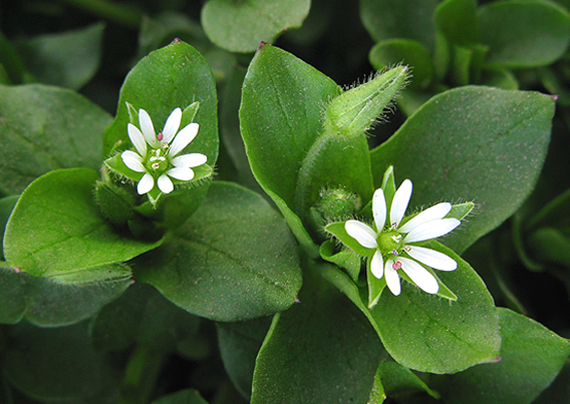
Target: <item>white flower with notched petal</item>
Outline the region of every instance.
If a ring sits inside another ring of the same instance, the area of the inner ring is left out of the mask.
[[[182,181],[191,181],[194,177],[194,172],[191,168],[201,166],[207,162],[207,157],[200,153],[194,153],[178,155],[197,135],[199,127],[199,123],[190,123],[179,131],[182,117],[182,111],[179,107],[171,112],[166,121],[163,131],[156,134],[149,114],[143,108],[138,111],[140,129],[131,123],[127,125],[128,135],[137,152],[126,150],[121,155],[121,159],[129,169],[144,174],[137,186],[137,192],[142,195],[148,193],[154,188],[155,182],[162,193],[167,194],[173,191],[174,185],[171,178]]]
[[[446,202],[437,204],[421,212],[409,220],[401,224],[412,193],[412,182],[407,178],[396,191],[392,200],[389,216],[389,223],[385,224],[388,217],[386,200],[382,189],[377,189],[373,196],[372,207],[375,229],[366,224],[356,220],[348,220],[345,224],[345,231],[363,247],[376,250],[371,258],[370,269],[373,275],[380,280],[385,275],[386,284],[392,293],[397,296],[401,293],[400,277],[397,271],[402,270],[415,284],[427,293],[434,294],[439,291],[439,285],[437,280],[423,265],[442,271],[454,271],[457,267],[456,261],[443,253],[414,244],[442,236],[452,231],[460,224],[460,220],[453,218],[444,218],[452,209],[452,204]]]

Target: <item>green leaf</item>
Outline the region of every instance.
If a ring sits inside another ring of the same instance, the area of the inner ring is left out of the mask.
[[[273,323],[259,353],[255,369],[251,404],[274,404],[291,403],[364,403],[368,400],[372,387],[375,373],[382,356],[383,350],[372,328],[362,315],[342,294],[322,280],[318,274],[322,268],[329,264],[309,268],[303,273],[307,276],[299,298],[300,302],[288,310],[275,316]]]
[[[101,163],[101,148],[100,137],[102,132],[111,122],[110,115],[82,96],[72,91],[40,85],[28,85],[9,87],[0,86],[0,169],[3,174],[0,178],[0,193],[11,194],[21,193],[30,182],[49,171],[61,168],[88,167],[97,170]]]
[[[376,305],[370,310],[364,302],[375,301],[375,297],[367,298],[366,294],[344,273],[331,265],[322,267],[322,276],[345,294],[366,316],[380,337],[384,346],[393,358],[402,365],[417,370],[438,373],[455,372],[482,362],[494,360],[499,354],[500,338],[498,328],[498,317],[495,311],[492,298],[482,281],[471,267],[457,255],[440,244],[432,243],[429,247],[443,252],[458,262],[458,269],[452,272],[437,272],[445,284],[458,293],[445,299],[424,293],[407,282],[403,282],[401,296],[393,296],[387,289],[383,290]]]
[[[158,291],[148,284],[140,283],[134,283],[122,296],[106,306],[95,316],[90,325],[90,332],[94,347],[99,351],[118,351],[126,349],[136,344],[141,344],[155,352],[167,354],[175,350],[177,341],[194,335],[198,331],[199,319],[176,306],[162,296]]]
[[[85,322],[66,327],[44,328],[35,327],[23,321],[22,323],[5,329],[6,352],[3,356],[2,371],[5,379],[18,389],[33,397],[46,400],[65,399],[69,402],[81,402],[82,398],[91,397],[102,391],[110,391],[116,385],[117,375],[107,363],[106,358],[94,351],[88,332],[88,328]]]
[[[97,268],[111,264],[128,261],[138,255],[157,247],[161,241],[147,242],[131,239],[116,233],[104,219],[94,201],[93,189],[98,175],[95,171],[85,168],[52,171],[33,182],[22,194],[7,224],[4,242],[4,253],[10,265],[37,276],[52,277],[73,276],[72,282],[107,279],[124,278],[124,268],[112,266],[106,268],[106,273],[101,273]]]
[[[19,197],[18,195],[14,195],[0,199],[0,240],[3,241],[5,229],[8,220],[13,210],[13,209],[17,202]],[[0,261],[4,260],[3,247],[2,248],[3,242],[0,246]]]
[[[220,354],[227,372],[234,385],[244,397],[250,398],[254,371],[257,356],[271,323],[271,317],[263,317],[263,318],[242,322],[217,323],[218,338]]]
[[[218,321],[233,321],[258,317],[286,309],[294,302],[301,284],[301,276],[296,245],[282,217],[259,195],[234,184],[214,182],[202,205],[186,223],[167,236],[161,248],[136,260],[135,278],[153,285],[167,298],[179,306],[192,313]]]
[[[562,369],[554,381],[549,385],[547,389],[543,391],[535,401],[533,401],[533,404],[540,404],[563,403],[570,395],[570,361],[567,360]]]
[[[526,239],[526,245],[532,261],[539,264],[559,264],[566,267],[570,266],[570,238],[567,233],[551,227],[546,227],[538,229],[530,234]]]
[[[131,281],[128,276],[121,279],[116,279],[94,283],[83,283],[65,284],[48,279],[32,276],[24,272],[17,272],[10,268],[0,265],[0,323],[14,324],[26,318],[30,323],[42,326],[58,326],[77,323],[91,316],[108,303],[122,294],[127,288]]]
[[[512,68],[528,68],[549,65],[558,59],[566,52],[570,39],[570,14],[563,8],[551,2],[538,0],[523,1],[519,0],[506,0],[493,2],[480,7],[478,16],[479,30],[481,34],[481,42],[489,47],[489,51],[486,61],[487,67]]]
[[[461,226],[461,230],[444,237],[444,243],[460,253],[477,239],[497,226],[514,213],[531,191],[542,167],[550,137],[551,120],[554,112],[554,98],[533,92],[508,91],[491,88],[473,86],[451,90],[434,97],[405,122],[389,140],[371,152],[371,159],[376,186],[380,186],[382,179],[381,175],[388,165],[394,165],[398,178],[409,178],[413,181],[414,189],[410,206],[430,205],[442,200],[454,201],[466,200],[475,202],[475,214]],[[523,154],[519,153],[521,148],[527,151]]]
[[[158,399],[153,401],[152,404],[209,404],[201,396],[197,390],[190,389],[186,389],[164,396]]]
[[[77,90],[83,87],[95,74],[99,67],[102,54],[103,34],[105,26],[102,22],[81,29],[55,34],[46,34],[27,40],[23,40],[16,43],[16,47],[30,73],[34,75],[36,79],[42,83],[66,87]]]
[[[295,191],[297,184],[297,176],[308,151],[322,131],[324,109],[333,97],[341,93],[340,87],[329,78],[299,59],[284,51],[266,44],[259,50],[249,66],[243,85],[240,118],[241,131],[252,170],[257,180],[266,192],[275,194],[284,201],[289,208],[294,210]]]
[[[439,4],[434,14],[434,20],[436,28],[443,34],[450,43],[465,47],[476,44],[479,40],[479,36],[477,22],[477,0],[446,0]]]
[[[286,29],[299,27],[307,16],[311,4],[311,0],[289,0],[285,2],[278,0],[247,0],[243,1],[227,0],[209,0],[203,7],[201,15],[201,23],[207,35],[213,43],[222,48],[234,52],[254,52],[259,46],[261,42],[273,42],[280,33]]]
[[[498,404],[529,404],[552,382],[561,369],[570,353],[570,343],[538,323],[524,316],[503,308],[498,308],[502,337],[501,362],[476,366],[458,374],[441,376],[433,380],[433,386],[441,392],[446,403],[477,404],[481,403]]]
[[[365,27],[374,40],[378,42],[392,38],[403,38],[415,40],[421,43],[429,49],[433,49],[435,41],[435,30],[433,25],[432,16],[438,3],[437,0],[410,0],[403,2],[399,0],[360,0],[360,16]]]
[[[481,279],[469,265],[452,251],[437,243],[432,243],[429,247],[442,252],[454,259],[458,264],[457,270],[450,272],[437,271],[437,276],[457,294],[457,298],[454,302],[424,293],[405,281],[402,286],[402,292],[398,297],[387,292],[382,294],[376,306],[370,311],[375,321],[385,348],[396,361],[402,365],[420,371],[434,373],[451,373],[460,371],[479,363],[493,361],[498,357],[501,340],[499,332],[499,321],[492,298]]]
[[[419,392],[425,392],[435,399],[439,399],[440,395],[436,392],[432,390],[416,375],[413,372],[397,363],[393,362],[387,362],[380,365],[378,369],[377,376],[381,381],[386,395],[391,398],[403,398]]]
[[[369,57],[371,63],[374,68],[378,70],[399,64],[403,64],[409,66],[412,73],[409,88],[413,89],[424,88],[429,86],[435,74],[435,70],[429,50],[418,41],[407,39],[390,39],[378,43],[370,50]]]
[[[198,134],[185,151],[190,152],[198,152],[208,156],[208,165],[214,165],[217,159],[218,150],[217,105],[216,89],[211,70],[203,57],[192,46],[180,41],[174,41],[170,45],[152,52],[146,57],[140,60],[128,74],[121,89],[116,118],[104,134],[103,151],[106,158],[114,148],[124,149],[130,146],[126,125],[130,122],[127,101],[137,111],[142,108],[148,112],[157,131],[163,128],[166,119],[173,110],[178,107],[184,109],[197,100],[200,106],[194,121],[201,125]],[[189,123],[182,120],[181,127]]]

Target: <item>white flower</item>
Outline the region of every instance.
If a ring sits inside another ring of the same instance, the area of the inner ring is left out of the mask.
[[[446,202],[437,204],[423,211],[402,225],[401,224],[403,218],[412,194],[412,182],[407,178],[395,192],[391,205],[388,224],[386,225],[387,215],[387,205],[383,190],[378,188],[373,195],[372,207],[375,229],[366,224],[356,220],[348,220],[345,224],[345,231],[361,245],[366,248],[375,250],[370,263],[371,272],[376,278],[380,279],[385,275],[386,284],[394,295],[399,295],[401,290],[399,270],[403,270],[410,279],[419,287],[427,293],[434,294],[438,292],[439,286],[437,279],[425,268],[421,264],[443,271],[454,271],[457,267],[456,261],[443,253],[413,244],[439,237],[450,232],[460,224],[460,219],[444,217],[451,211],[452,205]]]
[[[197,135],[199,127],[199,123],[190,123],[179,131],[183,111],[179,108],[175,108],[167,119],[163,131],[156,134],[150,115],[143,109],[139,109],[139,121],[140,129],[131,123],[127,125],[128,135],[137,152],[127,150],[122,153],[121,157],[125,165],[132,170],[144,174],[137,186],[137,192],[142,195],[148,193],[154,188],[155,180],[160,191],[165,194],[171,193],[175,187],[170,177],[181,181],[189,181],[195,177],[192,168],[207,163],[207,157],[200,153],[194,153],[178,155]]]

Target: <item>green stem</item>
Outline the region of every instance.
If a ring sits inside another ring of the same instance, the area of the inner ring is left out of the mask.
[[[154,388],[156,380],[159,374],[164,357],[163,354],[150,348],[144,344],[138,344],[131,354],[125,372],[125,376],[122,383],[120,396],[118,402],[120,404],[143,404],[147,402]]]
[[[142,13],[132,8],[117,4],[107,0],[60,0],[69,4],[88,11],[107,20],[110,20],[122,24],[131,28],[138,28],[142,17]]]

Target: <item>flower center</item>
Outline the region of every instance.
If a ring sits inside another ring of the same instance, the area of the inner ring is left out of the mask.
[[[387,254],[391,254],[397,256],[403,247],[403,238],[401,234],[396,230],[390,230],[388,231],[384,231],[378,236],[377,241],[378,247],[383,255]]]
[[[167,149],[162,147],[157,149],[153,149],[149,152],[148,157],[146,162],[146,166],[149,172],[162,173],[166,171],[169,168],[170,164],[167,153]]]

